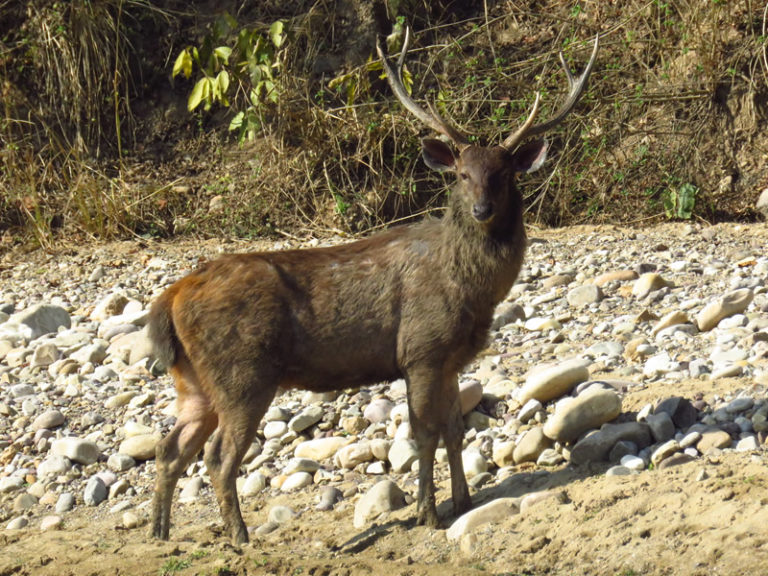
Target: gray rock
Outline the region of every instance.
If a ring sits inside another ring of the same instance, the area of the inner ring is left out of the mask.
[[[529,399],[523,406],[518,414],[518,418],[522,423],[526,423],[534,417],[537,412],[543,410],[543,405],[539,400],[533,399]]]
[[[389,417],[391,412],[395,405],[392,401],[386,398],[378,398],[371,401],[364,411],[363,415],[369,422],[374,423],[385,422]]]
[[[624,440],[620,440],[614,445],[609,454],[609,462],[619,462],[623,464],[623,461],[626,456],[635,456],[638,452],[638,446],[632,442]]]
[[[721,320],[729,316],[743,312],[752,301],[754,295],[751,289],[740,289],[728,293],[710,303],[697,314],[696,320],[699,330],[704,331],[708,331],[716,327]]]
[[[43,429],[52,429],[61,426],[65,421],[64,415],[59,410],[51,409],[43,413],[36,418],[31,425],[31,429],[35,431]]]
[[[373,520],[383,513],[399,509],[405,506],[405,494],[395,483],[390,480],[382,480],[373,486],[357,503],[355,507],[353,526],[358,529],[363,527],[369,522]]]
[[[122,472],[130,469],[136,466],[136,460],[127,454],[113,453],[108,457],[107,464],[108,468],[116,472]]]
[[[543,402],[555,399],[571,391],[576,385],[587,380],[589,376],[588,366],[589,362],[582,359],[571,359],[560,363],[531,373],[526,380],[520,395],[520,400],[524,403],[533,398]]]
[[[340,502],[343,498],[342,492],[334,486],[325,486],[321,491],[318,503],[316,507],[317,510],[325,511],[332,510],[337,502]]]
[[[670,416],[665,412],[658,412],[660,413],[650,415],[645,419],[650,429],[655,442],[665,442],[673,438],[675,431],[675,426]]]
[[[512,515],[520,513],[520,498],[500,498],[491,501],[486,504],[469,511],[461,516],[450,526],[446,532],[446,537],[451,541],[459,540],[463,536],[470,533],[479,527],[489,523],[502,521]]]
[[[371,442],[363,441],[345,446],[336,453],[335,459],[341,468],[351,469],[363,463],[372,461],[374,458]]]
[[[459,383],[459,390],[461,409],[463,415],[469,414],[481,401],[483,394],[483,388],[480,382],[476,380],[465,380]]]
[[[604,424],[599,431],[589,435],[576,443],[571,452],[570,460],[572,464],[579,465],[589,462],[597,462],[606,460],[611,450],[616,443],[622,440],[633,442],[641,449],[651,444],[651,433],[647,424],[635,422],[614,424]]]
[[[311,474],[307,472],[299,471],[301,472],[295,472],[289,475],[280,486],[280,490],[283,492],[293,492],[310,485],[313,481],[313,478]]]
[[[18,516],[11,520],[6,526],[6,530],[19,530],[24,528],[28,526],[29,522],[26,516]]]
[[[75,503],[75,497],[73,493],[69,492],[64,492],[59,495],[55,505],[55,510],[57,514],[62,514],[69,511],[74,507]]]
[[[603,293],[600,287],[594,284],[587,284],[571,289],[567,295],[567,300],[570,306],[577,308],[582,308],[590,305],[599,303],[604,297]]]
[[[14,314],[9,318],[8,323],[20,325],[23,329],[23,333],[27,340],[34,340],[44,335],[57,332],[60,327],[71,328],[71,320],[68,312],[63,308],[59,306],[48,304],[37,304]]]
[[[67,437],[54,441],[51,446],[51,454],[58,456],[64,456],[74,462],[87,465],[97,461],[101,453],[96,443],[71,436],[73,437]]]
[[[491,328],[494,330],[498,330],[508,324],[525,319],[525,312],[522,306],[513,302],[503,302],[497,306]]]
[[[763,216],[768,220],[768,188],[764,188],[761,193],[756,204],[756,209],[763,214]]]
[[[96,506],[107,499],[108,493],[107,487],[100,477],[96,476],[92,476],[86,484],[83,495],[83,499],[86,505],[92,506]]]
[[[317,423],[322,419],[324,412],[322,407],[318,405],[313,405],[305,408],[297,414],[289,421],[288,426],[290,429],[298,433],[301,433]]]
[[[340,437],[327,437],[310,440],[300,443],[296,448],[294,452],[295,457],[307,458],[321,462],[326,459],[331,457],[343,446],[350,442],[348,439]]]
[[[240,494],[246,497],[253,496],[261,492],[266,488],[267,482],[266,478],[260,471],[255,471],[249,474],[240,490]]]
[[[519,464],[525,462],[535,462],[544,450],[552,446],[552,440],[545,435],[542,427],[536,427],[527,431],[518,441],[513,453],[514,463]]]
[[[0,478],[0,494],[8,494],[17,490],[21,490],[24,486],[24,479],[20,476],[5,476],[2,478]]]
[[[37,473],[40,478],[54,477],[67,473],[72,467],[72,463],[70,459],[65,456],[54,454],[50,454],[46,459],[41,462],[37,469]]]
[[[418,453],[416,445],[414,441],[409,439],[400,439],[393,442],[389,450],[388,459],[392,467],[393,472],[400,473],[410,470],[412,465],[418,458]]]
[[[140,434],[126,438],[120,445],[118,451],[122,454],[129,456],[135,460],[142,461],[155,458],[155,450],[157,445],[161,438],[159,434],[152,433],[150,434]]]
[[[32,367],[46,367],[54,363],[61,357],[61,353],[57,346],[52,342],[47,342],[37,347],[34,352],[30,363]]]
[[[656,407],[654,411],[655,414],[666,413],[670,416],[675,427],[684,430],[695,424],[698,418],[698,412],[689,400],[681,397],[670,397],[660,402]]]
[[[598,428],[603,424],[616,418],[621,413],[621,399],[617,393],[612,390],[602,389],[596,386],[592,386],[571,401],[559,403],[553,416],[548,419],[543,429],[544,434],[551,439],[561,442],[569,442],[574,440],[589,429]]]
[[[651,462],[658,467],[661,461],[680,451],[680,446],[676,440],[672,439],[665,442],[652,453]]]

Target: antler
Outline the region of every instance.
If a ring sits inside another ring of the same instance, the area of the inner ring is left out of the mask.
[[[404,43],[395,71],[392,67],[385,54],[381,44],[381,39],[377,38],[376,50],[382,61],[388,82],[396,96],[403,106],[427,126],[451,139],[456,145],[461,147],[470,145],[468,138],[438,115],[433,106],[429,104],[429,112],[426,111],[415,102],[408,93],[404,86],[402,78],[402,70],[405,58],[410,42],[410,28],[406,27]]]
[[[569,93],[567,99],[559,110],[550,120],[536,125],[532,125],[538,112],[539,94],[537,93],[533,108],[526,122],[515,132],[506,138],[500,146],[512,150],[525,138],[544,133],[558,125],[566,118],[579,100],[584,90],[596,59],[599,43],[599,33],[595,38],[593,50],[589,61],[581,75],[577,78],[574,77],[565,60],[561,51],[559,55],[561,63],[565,71],[569,85]]]

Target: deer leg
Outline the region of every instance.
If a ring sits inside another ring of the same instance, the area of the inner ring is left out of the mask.
[[[462,448],[464,433],[464,424],[462,416],[457,383],[455,377],[446,381],[443,397],[447,410],[442,431],[442,435],[447,452],[450,470],[453,506],[453,513],[457,516],[467,511],[472,507],[472,503],[463,469],[462,454]]]
[[[435,454],[440,435],[439,386],[439,379],[433,374],[417,375],[408,379],[408,401],[411,426],[417,446],[419,459],[419,484],[417,502],[417,524],[438,527],[439,523],[436,507],[435,489],[433,473]]]
[[[248,533],[240,510],[236,488],[236,480],[241,462],[256,433],[258,425],[275,392],[266,393],[266,389],[262,389],[262,396],[251,402],[245,401],[222,410],[218,430],[206,450],[205,461],[215,492],[226,531],[230,533],[233,543],[242,544],[248,542]]]
[[[156,447],[156,463],[157,473],[153,503],[151,533],[153,537],[165,540],[169,538],[170,516],[174,490],[179,478],[194,457],[202,448],[206,440],[217,425],[217,415],[212,409],[207,398],[196,392],[191,395],[187,393],[184,382],[180,373],[176,376],[179,392],[178,402],[180,409],[176,424],[171,431]]]

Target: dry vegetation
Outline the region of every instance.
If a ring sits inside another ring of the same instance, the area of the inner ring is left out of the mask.
[[[0,1],[0,86],[3,109],[0,119],[0,226],[5,244],[31,239],[46,247],[60,240],[178,234],[245,236],[280,234],[295,236],[360,233],[440,207],[445,183],[421,164],[417,136],[426,132],[396,104],[372,59],[376,33],[389,33],[399,17],[414,26],[416,44],[408,64],[416,97],[431,99],[462,128],[484,141],[495,141],[525,116],[536,89],[545,97],[545,114],[554,108],[565,83],[555,54],[561,49],[577,68],[589,54],[585,48],[596,32],[602,35],[602,48],[588,93],[565,127],[555,134],[550,169],[527,181],[529,220],[545,225],[606,221],[639,223],[674,216],[718,220],[755,218],[754,201],[768,183],[767,168],[768,67],[765,6],[752,0],[494,1],[479,3],[409,0],[303,0],[295,2],[197,2],[133,0],[14,1]],[[207,40],[230,47],[242,29],[265,33],[277,19],[285,23],[285,43],[270,57],[276,85],[275,97],[250,108],[259,128],[240,144],[228,125],[237,112],[248,109],[249,82],[231,82],[228,108],[217,104],[187,112],[187,98],[200,75],[170,77],[176,56],[189,45],[203,49]],[[683,200],[696,196],[692,212]],[[222,27],[224,10],[233,18]]]

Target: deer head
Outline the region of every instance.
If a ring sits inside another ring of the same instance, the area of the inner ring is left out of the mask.
[[[498,146],[480,146],[471,144],[468,137],[440,116],[430,102],[428,111],[417,104],[405,89],[402,78],[402,69],[410,42],[410,29],[406,28],[403,48],[394,69],[384,52],[379,38],[377,42],[377,51],[382,61],[388,82],[396,96],[406,109],[426,125],[449,140],[450,144],[435,138],[425,138],[422,142],[422,154],[425,162],[430,168],[440,171],[453,171],[457,174],[458,187],[469,212],[476,221],[485,224],[490,224],[499,213],[504,214],[510,199],[510,189],[514,189],[514,174],[535,171],[541,166],[546,158],[548,144],[545,139],[537,139],[521,146],[524,140],[543,134],[557,126],[567,117],[581,97],[594,64],[598,50],[599,36],[595,37],[594,47],[589,61],[582,74],[575,79],[561,52],[560,57],[569,85],[568,97],[551,119],[534,125],[539,110],[540,94],[536,94],[535,100],[528,118],[516,131],[505,138]]]

